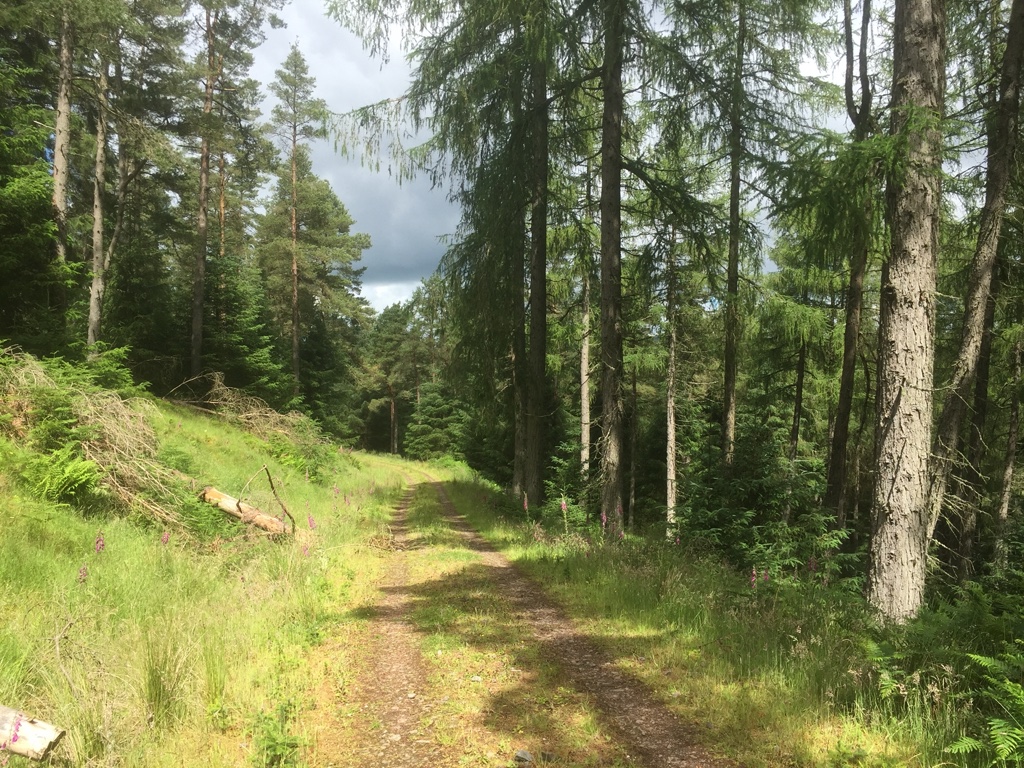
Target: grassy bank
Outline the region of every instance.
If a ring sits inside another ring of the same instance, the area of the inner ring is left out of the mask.
[[[99,392],[78,379],[68,384],[50,371],[29,386],[5,390],[0,429],[0,584],[0,702],[68,730],[53,765],[220,766],[297,764],[304,735],[302,721],[305,654],[365,595],[378,563],[361,543],[380,530],[404,481],[391,466],[321,444],[297,446],[282,436],[258,436],[232,420],[150,400],[124,401],[128,430],[144,433],[152,444],[146,471],[160,473],[163,485],[127,505],[107,481],[110,469],[90,460],[80,447],[95,439],[97,426],[83,423],[83,402]],[[284,514],[278,497],[297,522],[296,533],[275,539],[248,529],[193,497],[206,484],[245,498],[271,514]],[[8,754],[11,765],[28,762]],[[80,477],[64,477],[75,467]],[[60,464],[52,456],[65,451]],[[46,443],[57,432],[57,445]]]

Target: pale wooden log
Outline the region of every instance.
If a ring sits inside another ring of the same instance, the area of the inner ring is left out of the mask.
[[[29,717],[20,711],[0,705],[0,754],[6,752],[35,760],[44,760],[62,738],[66,732],[52,725]]]
[[[216,506],[226,513],[246,523],[275,534],[286,534],[286,525],[280,518],[264,513],[257,508],[247,503],[234,498],[208,485],[199,495],[200,499]]]

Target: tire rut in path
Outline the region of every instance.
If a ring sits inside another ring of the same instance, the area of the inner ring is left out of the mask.
[[[647,768],[735,768],[736,763],[713,755],[700,745],[696,727],[686,723],[668,709],[642,682],[618,669],[607,653],[577,631],[573,623],[557,605],[543,595],[540,586],[513,566],[508,559],[496,551],[466,521],[457,511],[440,482],[431,479],[449,522],[463,537],[468,547],[480,555],[484,564],[502,574],[494,584],[510,605],[531,628],[545,656],[559,665],[575,688],[591,696],[603,721],[633,755],[639,756]]]
[[[381,598],[374,604],[368,626],[368,651],[363,662],[363,671],[354,691],[354,698],[364,730],[344,765],[386,768],[434,768],[450,764],[432,739],[427,726],[432,705],[424,694],[427,690],[427,678],[422,662],[419,638],[408,617],[409,609],[405,588],[408,583],[406,514],[414,493],[414,488],[407,491],[395,509],[391,523],[394,545],[390,551],[388,568],[380,585]]]

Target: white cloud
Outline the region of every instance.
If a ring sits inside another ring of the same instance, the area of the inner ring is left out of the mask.
[[[397,303],[403,303],[409,300],[414,292],[420,285],[419,281],[389,284],[377,283],[363,291],[363,296],[378,313],[387,307]]]

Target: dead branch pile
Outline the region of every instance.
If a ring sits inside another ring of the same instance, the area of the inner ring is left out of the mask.
[[[133,507],[166,524],[185,529],[181,519],[166,503],[180,496],[181,481],[172,470],[156,461],[157,437],[144,416],[155,407],[141,399],[123,400],[114,393],[102,391],[80,395],[79,419],[82,424],[93,428],[95,436],[83,441],[84,455],[106,471],[104,484],[126,506]]]
[[[0,412],[12,415],[6,423],[0,418],[0,428],[19,439],[28,437],[32,428],[50,414],[40,413],[34,404],[40,390],[62,390],[68,394],[72,412],[82,434],[81,449],[83,456],[97,465],[102,473],[101,483],[125,507],[138,510],[163,523],[184,531],[185,525],[173,508],[174,500],[181,496],[180,481],[172,470],[156,461],[157,439],[144,415],[154,407],[142,399],[124,400],[115,393],[57,382],[37,360],[12,348],[0,349]]]
[[[267,443],[275,454],[285,453],[307,462],[306,470],[321,463],[330,450],[330,446],[317,423],[307,415],[294,411],[282,414],[276,411],[263,400],[226,385],[221,373],[212,373],[202,379],[209,384],[207,394],[200,400],[193,400],[190,404],[197,407],[208,408],[212,407],[218,415]]]
[[[293,439],[308,438],[311,432],[316,430],[315,424],[305,415],[294,411],[284,414],[277,412],[261,399],[226,385],[222,373],[212,373],[210,377],[210,390],[204,399],[207,404],[214,407],[218,412],[239,423],[249,432],[265,439],[275,435],[283,435]]]

